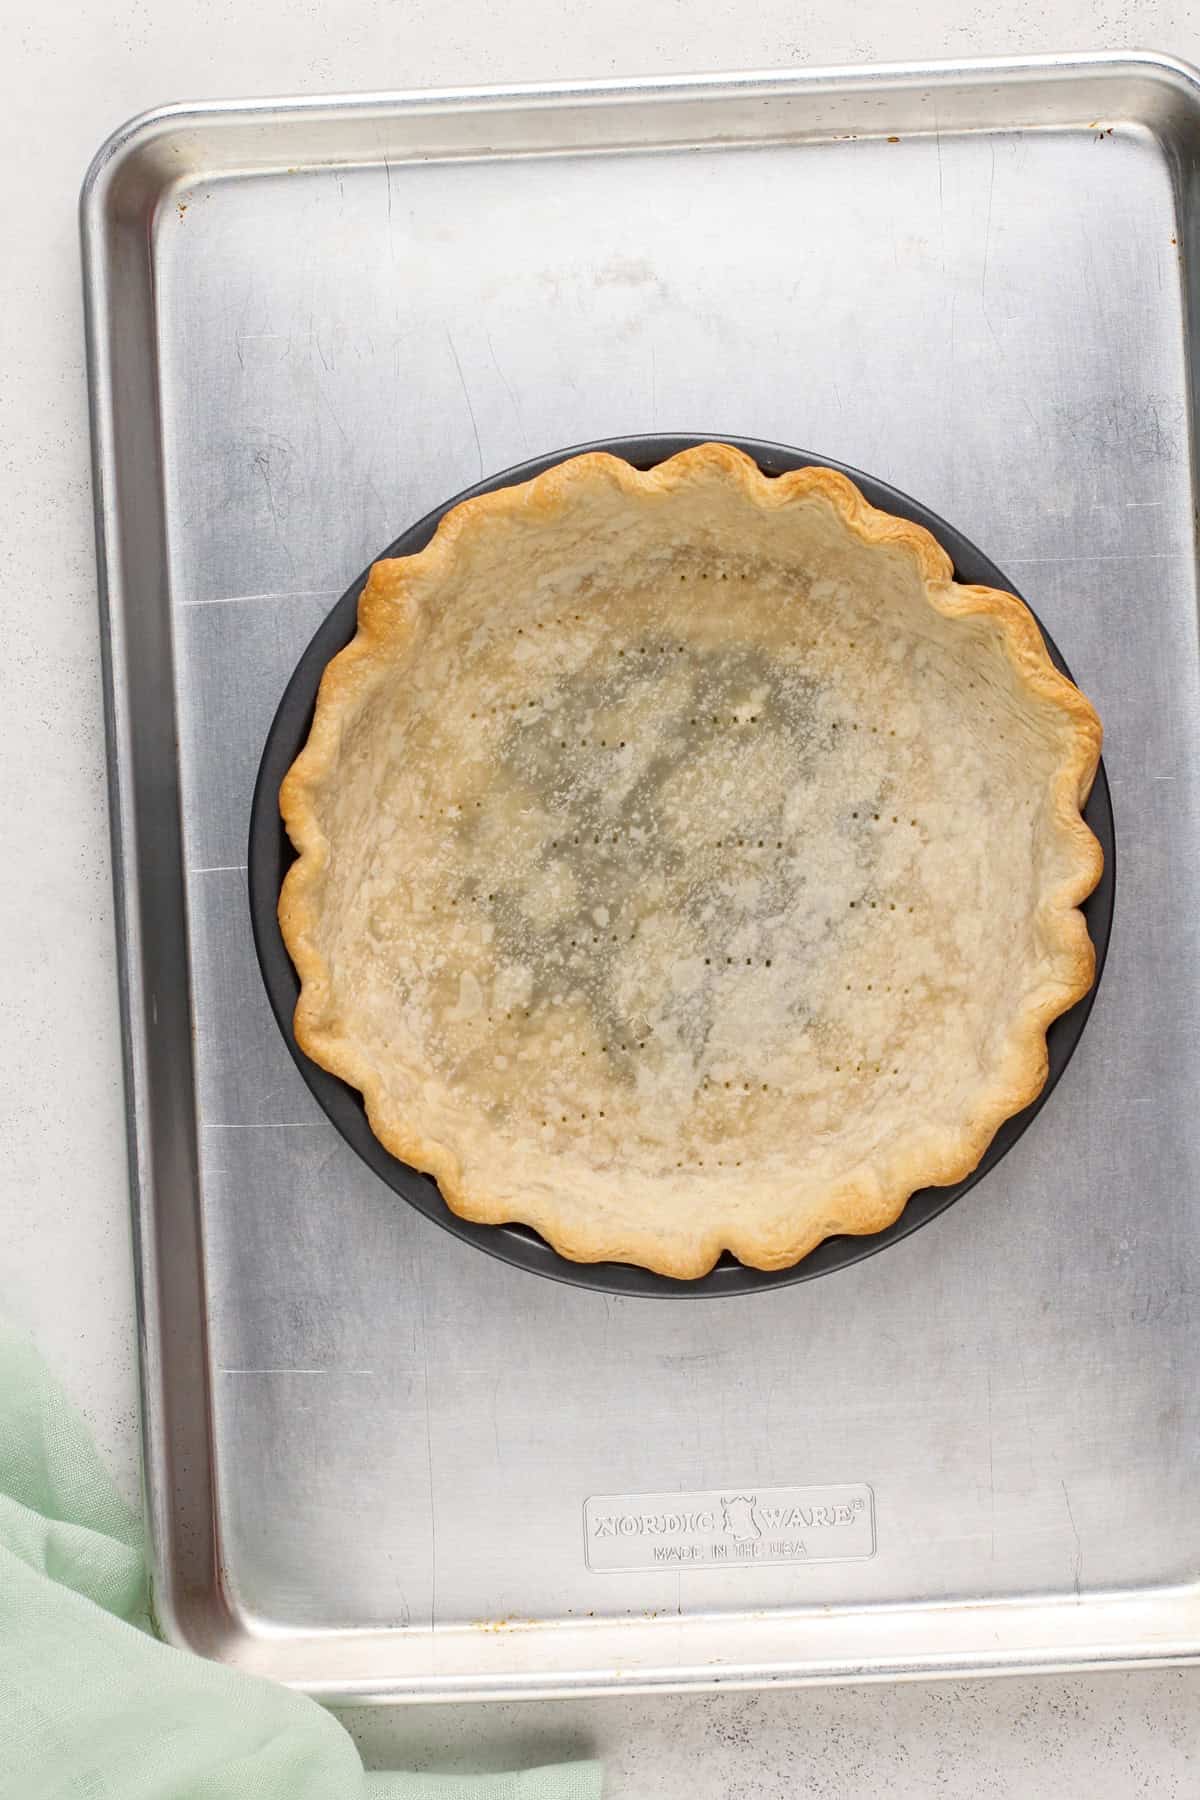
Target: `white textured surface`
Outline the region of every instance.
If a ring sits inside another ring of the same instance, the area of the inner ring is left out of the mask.
[[[606,1764],[605,1800],[880,1800],[1134,1800],[1191,1800],[1197,1791],[1197,1683],[1189,1671],[1152,1675],[889,1686],[555,1704],[343,1714],[371,1766],[495,1770],[550,1756],[600,1755]]]
[[[925,0],[806,4],[801,0],[715,0],[699,9],[670,0],[618,0],[565,13],[556,0],[494,6],[475,0],[348,0],[336,8],[310,0],[216,0],[206,8],[150,7],[142,0],[0,0],[0,218],[5,222],[0,328],[0,570],[7,622],[0,668],[0,922],[5,1000],[0,1012],[0,1264],[5,1311],[33,1335],[78,1400],[128,1492],[136,1485],[135,1337],[128,1237],[75,210],[78,183],[93,149],[122,118],[163,101],[188,98],[1137,46],[1167,49],[1200,62],[1200,16],[1186,0]],[[608,1800],[872,1795],[1085,1796],[1090,1800],[1193,1795],[1200,1785],[1200,1671],[974,1684],[347,1715],[372,1762],[488,1768],[588,1750],[609,1764]]]

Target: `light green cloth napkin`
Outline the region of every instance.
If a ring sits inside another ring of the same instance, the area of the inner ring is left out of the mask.
[[[84,1427],[32,1348],[0,1329],[0,1800],[599,1800],[600,1772],[592,1763],[484,1777],[365,1773],[352,1740],[332,1715],[301,1695],[163,1645],[149,1634],[146,1573],[140,1522],[123,1503],[102,1466]]]

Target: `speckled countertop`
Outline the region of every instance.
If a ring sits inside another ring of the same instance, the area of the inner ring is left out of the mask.
[[[0,1253],[6,1311],[35,1338],[80,1404],[127,1492],[136,1492],[137,1435],[134,1314],[129,1246],[75,200],[90,153],[119,120],[172,99],[1143,46],[1200,60],[1200,14],[1184,0],[856,0],[762,0],[753,8],[723,0],[695,9],[671,0],[621,0],[566,12],[553,0],[487,7],[478,0],[347,0],[335,9],[312,0],[213,0],[207,8],[149,7],[141,0],[48,0],[36,7],[0,0],[6,50],[0,67],[4,265],[0,294],[0,558],[8,621],[0,674],[0,937],[5,999],[0,1011]],[[1200,1670],[1082,1677],[511,1706],[359,1711],[345,1715],[371,1764],[486,1769],[587,1752],[605,1760],[609,1800],[785,1796],[1083,1796],[1090,1800],[1185,1796],[1200,1792]]]

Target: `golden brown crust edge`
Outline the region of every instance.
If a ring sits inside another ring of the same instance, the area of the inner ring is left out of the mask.
[[[932,609],[951,617],[990,617],[998,624],[1010,663],[1026,689],[1061,711],[1068,723],[1069,750],[1054,781],[1053,822],[1071,851],[1071,871],[1039,907],[1040,931],[1060,973],[1027,1001],[1011,1027],[991,1086],[959,1132],[894,1157],[881,1172],[873,1167],[829,1197],[837,1234],[870,1235],[893,1224],[914,1192],[928,1185],[954,1185],[974,1170],[1001,1123],[1035,1100],[1047,1077],[1046,1028],[1088,992],[1095,977],[1095,954],[1079,905],[1094,889],[1104,868],[1101,847],[1081,816],[1099,764],[1103,728],[1091,703],[1054,667],[1029,608],[1010,592],[954,583],[951,559],[925,528],[874,508],[846,476],[815,466],[768,479],[748,456],[726,444],[710,443],[684,451],[645,473],[604,452],[574,458],[523,484],[465,501],[445,516],[427,549],[402,561],[375,564],[359,602],[357,635],[324,671],[309,739],[280,787],[280,812],[298,854],[283,883],[278,909],[281,932],[302,984],[293,1023],[298,1043],[316,1063],[361,1090],[372,1132],[396,1158],[433,1175],[450,1210],[477,1223],[527,1223],[572,1261],[625,1261],[680,1280],[707,1274],[725,1248],[747,1266],[768,1270],[792,1266],[833,1233],[826,1222],[812,1222],[788,1238],[742,1227],[683,1247],[658,1228],[614,1238],[611,1227],[565,1227],[549,1205],[528,1201],[519,1208],[475,1191],[466,1193],[454,1147],[422,1135],[391,1115],[381,1081],[352,1043],[324,1022],[330,975],[313,939],[318,916],[312,894],[328,854],[312,791],[336,763],[343,715],[362,685],[413,637],[417,589],[432,589],[451,569],[461,544],[497,517],[526,512],[551,518],[568,504],[576,486],[604,479],[633,497],[663,497],[699,476],[715,474],[737,484],[754,503],[770,510],[810,498],[824,498],[862,542],[900,547],[914,556]]]

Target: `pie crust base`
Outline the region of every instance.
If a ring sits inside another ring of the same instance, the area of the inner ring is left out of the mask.
[[[397,1158],[434,1176],[450,1208],[473,1221],[528,1223],[569,1259],[629,1261],[680,1279],[704,1275],[724,1249],[758,1269],[789,1267],[832,1233],[873,1234],[894,1221],[914,1190],[966,1177],[1002,1122],[1033,1100],[1047,1078],[1046,1027],[1091,987],[1095,956],[1079,906],[1100,878],[1101,849],[1080,815],[1100,758],[1101,725],[1090,703],[1052,665],[1030,611],[1012,594],[954,583],[950,559],[925,529],[872,508],[847,477],[819,467],[767,479],[742,452],[709,443],[642,473],[610,455],[587,455],[452,509],[423,553],[374,565],[360,601],[357,636],[325,669],[309,740],[281,786],[281,811],[298,855],[282,886],[279,923],[301,981],[295,1036],[309,1057],[362,1091],[372,1131]]]

